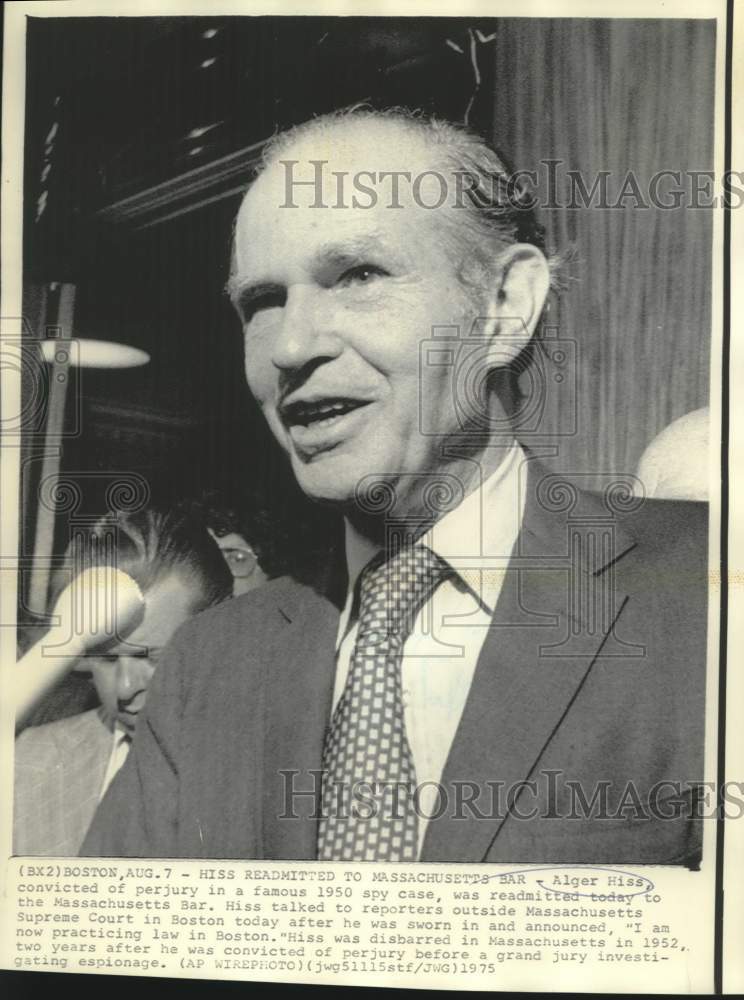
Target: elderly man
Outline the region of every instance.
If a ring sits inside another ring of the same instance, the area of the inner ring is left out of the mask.
[[[539,325],[552,274],[532,212],[521,206],[498,158],[483,142],[453,125],[404,114],[358,111],[314,120],[275,141],[237,216],[230,291],[243,327],[247,381],[305,494],[344,515],[345,551],[338,560],[331,553],[313,585],[280,579],[181,628],[155,681],[133,752],[105,798],[83,850],[92,855],[341,860],[696,863],[701,848],[691,786],[703,776],[705,511],[694,504],[601,502],[553,476],[517,442],[508,417],[519,409],[514,370]]]

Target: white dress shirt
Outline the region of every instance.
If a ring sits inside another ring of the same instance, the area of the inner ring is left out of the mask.
[[[102,784],[98,800],[102,799],[112,780],[125,761],[131,746],[131,737],[117,726],[113,727],[111,751]]]
[[[437,789],[470,688],[476,664],[500,594],[504,575],[522,523],[524,500],[519,471],[525,456],[516,441],[495,471],[454,509],[445,514],[416,544],[427,545],[457,573],[441,582],[417,616],[411,633],[404,645],[401,669],[403,699],[407,737],[413,757],[420,792],[419,853],[423,842],[427,817],[436,811],[438,796]],[[333,710],[344,690],[358,628],[355,604],[355,587],[361,571],[379,549],[346,522],[346,553],[349,582],[346,601],[339,623]]]

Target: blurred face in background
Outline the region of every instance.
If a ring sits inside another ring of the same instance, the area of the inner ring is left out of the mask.
[[[145,594],[145,612],[141,623],[123,642],[99,655],[84,658],[79,669],[89,670],[106,716],[130,735],[134,733],[138,716],[145,704],[148,686],[163,650],[178,627],[190,617],[200,598],[200,593],[174,574],[155,583]]]
[[[209,532],[219,547],[228,566],[233,576],[233,597],[244,594],[266,582],[267,576],[261,568],[254,551],[242,535],[236,532],[230,532],[220,536],[209,527]]]

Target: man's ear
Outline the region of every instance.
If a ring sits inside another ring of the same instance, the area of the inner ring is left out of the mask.
[[[550,278],[547,261],[543,253],[535,246],[528,244],[515,244],[508,247],[494,262],[493,274],[487,294],[484,333],[492,339],[498,365],[507,364],[519,355],[530,341],[542,313],[549,290]]]

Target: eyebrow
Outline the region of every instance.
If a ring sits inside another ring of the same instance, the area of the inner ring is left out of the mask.
[[[236,275],[231,275],[226,286],[226,291],[234,308],[242,316],[251,304],[266,296],[273,296],[284,293],[285,289],[280,283],[272,282],[244,282]]]
[[[333,263],[356,259],[369,253],[390,252],[390,248],[386,247],[381,237],[374,232],[357,237],[351,237],[340,240],[330,241],[320,246],[317,251],[317,258],[323,263]]]
[[[335,266],[343,266],[357,262],[367,254],[392,253],[375,232],[363,236],[331,241],[320,245],[314,253],[314,263],[320,267]],[[266,295],[275,295],[285,292],[285,287],[281,282],[263,281],[244,281],[238,274],[232,273],[228,279],[225,290],[236,310],[240,313],[244,307]]]
[[[119,646],[109,650],[105,650],[101,655],[106,656],[126,656],[130,658],[147,658],[151,653],[160,651],[164,647],[156,645],[133,644],[129,646]]]

